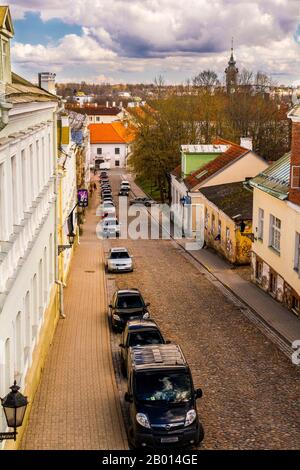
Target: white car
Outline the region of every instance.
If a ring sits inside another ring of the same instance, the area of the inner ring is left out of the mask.
[[[112,216],[116,216],[116,209],[114,203],[110,201],[106,201],[98,207],[96,213],[97,216],[104,217],[109,215]]]
[[[127,249],[122,247],[118,248],[111,248],[108,255],[107,262],[107,268],[108,272],[129,272],[133,271],[133,263],[132,258],[129,254]]]
[[[114,216],[109,216],[105,218],[104,218],[102,222],[101,223],[101,227],[102,235],[105,237],[119,237],[120,233],[120,227],[117,218]]]
[[[125,180],[124,179],[121,183],[120,188],[126,188],[130,189],[130,185],[129,181]]]

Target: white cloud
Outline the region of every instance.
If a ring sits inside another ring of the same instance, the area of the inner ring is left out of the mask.
[[[240,68],[245,66],[275,74],[282,73],[286,80],[300,77],[299,60],[300,47],[296,41],[300,15],[299,0],[103,0],[26,0],[11,0],[13,16],[21,16],[26,11],[40,11],[43,20],[59,18],[66,22],[79,24],[84,28],[82,37],[74,35],[65,36],[56,47],[34,46],[15,44],[12,54],[14,59],[19,65],[37,64],[41,66],[47,63],[59,67],[78,64],[86,66],[103,64],[108,67],[108,74],[117,73],[121,76],[124,72],[140,74],[153,79],[153,73],[160,70],[170,71],[173,78],[178,71],[179,82],[184,76],[189,76],[208,66],[222,73],[225,67],[232,35],[234,36],[237,61]]]

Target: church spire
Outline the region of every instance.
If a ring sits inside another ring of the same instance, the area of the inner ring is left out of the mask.
[[[238,69],[236,66],[236,62],[234,58],[233,51],[233,38],[232,36],[231,43],[231,53],[227,68],[225,69],[226,79],[226,85],[227,93],[229,94],[234,92],[237,84],[238,73]]]
[[[231,54],[230,59],[228,63],[229,65],[233,64],[234,66],[236,62],[235,62],[233,54],[233,42],[234,38],[232,36],[231,41]]]

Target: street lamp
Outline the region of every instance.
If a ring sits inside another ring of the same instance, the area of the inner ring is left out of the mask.
[[[69,240],[69,245],[58,245],[58,255],[66,249],[72,248],[73,245],[76,237],[76,235],[72,230],[67,236]]]
[[[8,439],[12,439],[16,440],[17,431],[16,429],[22,425],[28,402],[27,398],[19,392],[20,387],[16,385],[16,381],[14,381],[14,385],[10,386],[11,392],[6,395],[3,399],[1,397],[1,402],[6,418],[7,426],[15,430],[12,432],[0,432],[0,441]]]

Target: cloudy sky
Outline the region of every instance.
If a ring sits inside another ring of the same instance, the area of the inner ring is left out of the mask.
[[[15,37],[12,43],[12,58],[14,70],[31,79],[35,77],[38,71],[56,71],[58,81],[81,80],[97,82],[152,82],[156,76],[163,75],[167,83],[181,83],[206,68],[214,69],[223,79],[223,72],[229,57],[231,39],[234,35],[235,53],[238,67],[266,71],[278,83],[300,83],[300,0],[15,0],[0,2],[0,4],[10,4],[15,30]]]

